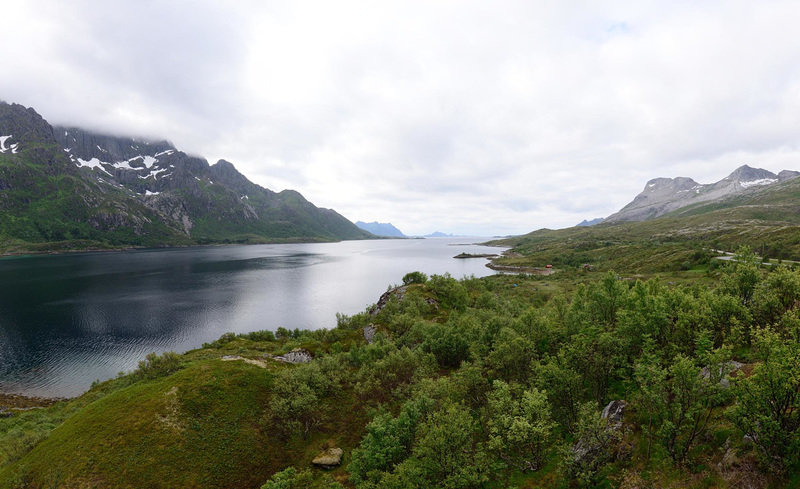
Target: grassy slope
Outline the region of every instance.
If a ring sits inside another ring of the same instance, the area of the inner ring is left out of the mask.
[[[9,431],[26,422],[40,427],[42,441],[28,453],[11,454],[18,461],[7,466],[0,448],[0,488],[70,488],[223,487],[258,488],[275,472],[291,465],[303,469],[323,446],[334,445],[345,449],[345,466],[328,473],[346,485],[348,455],[360,442],[370,414],[350,389],[325,402],[336,409],[324,409],[332,415],[307,438],[295,438],[288,443],[278,436],[266,417],[272,381],[277,370],[295,367],[270,361],[266,369],[237,361],[223,362],[220,356],[233,354],[260,359],[263,352],[283,353],[299,345],[319,354],[331,348],[330,342],[299,343],[295,340],[262,342],[238,339],[223,345],[189,352],[181,357],[184,368],[168,377],[131,383],[129,376],[102,383],[77,399],[40,411],[23,413],[8,419],[0,419],[0,447],[11,444]],[[649,462],[645,460],[647,442],[632,424],[626,438],[632,445],[631,461],[609,467],[606,476],[617,485],[632,487],[735,487],[735,479],[725,480],[717,472],[707,470],[721,461],[725,443],[734,431],[719,409],[709,428],[709,435],[694,452],[692,467],[676,468],[661,449],[654,448]],[[565,274],[561,276],[494,276],[479,280],[490,283],[501,298],[541,306],[557,289],[572,290],[574,282],[586,279]],[[565,487],[557,471],[557,452],[553,452],[547,466],[534,473],[517,473],[513,479],[514,487]],[[358,329],[340,338],[339,347],[346,349],[363,340]],[[426,320],[443,324],[449,312],[443,308]],[[773,487],[785,487],[786,479],[779,479]],[[742,463],[752,463],[752,457],[743,456]],[[317,478],[325,472],[315,470]]]
[[[342,406],[310,438],[293,440],[288,445],[265,420],[274,370],[292,367],[272,361],[267,369],[238,361],[221,361],[220,356],[234,353],[258,358],[263,350],[278,351],[284,346],[278,343],[258,343],[239,339],[219,349],[197,350],[182,356],[185,368],[165,378],[128,384],[131,378],[116,379],[97,386],[79,398],[44,410],[23,413],[0,421],[0,466],[15,459],[20,460],[0,471],[0,487],[44,488],[48,487],[73,488],[105,487],[126,488],[167,487],[205,488],[222,487],[260,487],[271,474],[290,465],[307,466],[325,443],[334,443],[348,450],[357,446],[368,419],[347,393],[334,400]],[[8,448],[19,444],[14,435],[22,431],[33,433],[37,431],[41,441],[28,454],[8,453]]]
[[[800,260],[800,178],[775,186],[722,201],[690,206],[654,220],[552,230],[542,229],[520,237],[496,241],[494,243],[513,247],[520,256],[499,259],[498,264],[542,267],[548,263],[563,267],[579,267],[584,264],[591,264],[598,268],[637,273],[649,273],[679,269],[688,262],[689,268],[705,264],[711,254],[707,248],[734,250],[744,244],[772,258]]]

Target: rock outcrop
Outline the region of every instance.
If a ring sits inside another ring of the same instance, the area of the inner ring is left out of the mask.
[[[312,460],[312,464],[323,468],[330,469],[340,465],[343,454],[343,450],[340,448],[329,448],[318,455]]]
[[[648,181],[641,193],[619,211],[606,218],[603,222],[641,221],[652,219],[693,204],[718,200],[731,196],[754,191],[759,188],[800,177],[800,172],[785,169],[777,175],[769,171],[744,165],[725,178],[713,184],[700,184],[690,178],[683,177],[671,178],[658,178]]]
[[[268,354],[265,354],[264,356],[280,362],[296,364],[308,363],[313,360],[312,354],[308,351],[302,348],[296,348],[285,354],[277,356]]]
[[[608,420],[609,426],[616,426],[622,422],[624,411],[628,404],[625,400],[616,400],[608,403],[608,404],[603,410],[601,414],[601,418]]]

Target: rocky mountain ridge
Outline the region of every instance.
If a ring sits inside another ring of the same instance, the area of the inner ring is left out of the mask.
[[[603,222],[641,221],[656,218],[681,208],[698,203],[720,200],[732,196],[754,191],[760,188],[793,179],[800,176],[799,171],[784,170],[776,174],[766,170],[743,165],[722,180],[711,184],[701,184],[690,178],[683,177],[669,178],[656,178],[648,181],[641,193],[619,211],[606,218]]]
[[[51,127],[35,110],[16,104],[0,103],[0,213],[4,218],[0,224],[0,241],[16,241],[27,243],[79,240],[99,241],[111,246],[197,244],[210,243],[360,239],[372,236],[334,211],[316,207],[296,191],[274,192],[251,182],[229,162],[221,160],[211,166],[205,159],[184,154],[167,141],[150,141],[99,134],[73,127]]]
[[[374,221],[369,223],[361,221],[356,221],[356,226],[377,236],[394,237],[405,237],[405,235],[397,228],[390,223],[381,223]]]

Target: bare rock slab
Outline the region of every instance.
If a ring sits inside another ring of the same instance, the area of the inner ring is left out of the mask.
[[[330,469],[340,465],[343,452],[342,448],[330,448],[315,457],[312,461],[313,464],[323,468]]]

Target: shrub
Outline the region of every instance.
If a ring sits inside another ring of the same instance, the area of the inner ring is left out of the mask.
[[[172,351],[164,353],[160,356],[153,352],[146,355],[146,358],[138,363],[138,367],[132,374],[139,379],[153,379],[163,377],[175,372],[180,369],[180,355]]]
[[[414,271],[406,274],[402,279],[403,285],[418,284],[425,284],[428,279],[427,275],[423,273],[418,271]]]

